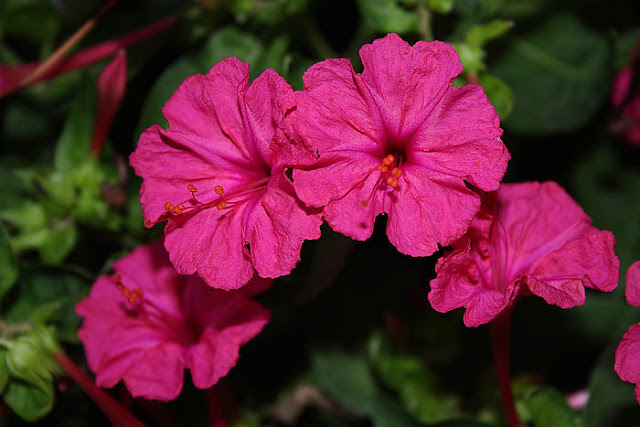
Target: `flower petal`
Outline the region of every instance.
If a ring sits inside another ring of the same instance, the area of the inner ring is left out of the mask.
[[[448,44],[436,41],[416,43],[413,47],[395,34],[389,34],[383,38],[375,40],[372,44],[365,45],[359,50],[364,68],[362,79],[370,89],[371,96],[377,106],[385,127],[390,137],[397,140],[407,140],[431,113],[432,110],[446,93],[454,79],[463,71],[456,51]]]
[[[394,201],[389,203],[390,208],[387,232],[390,241],[400,252],[414,256],[429,256],[438,250],[438,243],[444,246],[448,245],[465,233],[480,207],[480,199],[478,195],[466,187],[461,180],[449,176],[435,177],[428,169],[413,165],[408,165],[403,168],[403,173],[395,191],[387,196]]]
[[[184,359],[184,350],[180,345],[169,342],[150,349],[143,354],[138,362],[129,368],[123,379],[127,388],[133,397],[142,397],[153,400],[168,401],[175,399],[182,391],[185,364]]]
[[[630,305],[636,306],[640,306],[640,261],[635,261],[629,268],[627,272],[626,279],[626,284],[625,293],[627,301]]]

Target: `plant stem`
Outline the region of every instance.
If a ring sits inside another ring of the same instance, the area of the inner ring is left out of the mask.
[[[226,427],[228,426],[223,409],[221,403],[221,394],[219,388],[219,384],[215,384],[215,385],[209,388],[204,391],[209,417],[211,427]]]
[[[418,25],[418,32],[421,36],[423,40],[434,40],[433,35],[431,23],[431,12],[426,4],[424,0],[421,0],[417,6],[417,12],[419,20]]]
[[[509,307],[495,319],[490,324],[490,331],[494,365],[498,383],[504,407],[508,422],[511,427],[520,427],[521,425],[516,409],[510,381],[510,328],[512,309],[513,308]]]
[[[101,389],[85,374],[83,370],[74,363],[62,349],[53,354],[53,358],[68,376],[92,399],[110,421],[116,426],[129,427],[144,427],[143,423],[141,422],[116,402],[111,396]]]

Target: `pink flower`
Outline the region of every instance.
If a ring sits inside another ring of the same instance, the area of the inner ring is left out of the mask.
[[[636,398],[640,404],[640,323],[630,327],[623,337],[616,350],[615,357],[615,369],[619,376],[622,380],[636,384],[635,390]],[[629,267],[626,277],[626,287],[625,291],[628,304],[635,306],[640,306],[640,261],[637,261]]]
[[[294,102],[293,91],[283,78],[272,70],[267,70],[249,86],[249,65],[234,58],[228,58],[213,67],[208,74],[188,77],[166,104],[163,111],[170,124],[168,131],[154,125],[142,134],[137,148],[130,158],[131,165],[144,180],[141,190],[141,203],[147,226],[167,219],[165,245],[178,272],[182,274],[198,273],[210,286],[227,289],[239,288],[254,276],[254,266],[260,276],[273,278],[288,274],[299,260],[302,242],[306,239],[316,239],[320,236],[321,214],[318,210],[311,211],[298,200],[283,163],[273,156],[271,142],[277,126]]]
[[[240,347],[258,334],[269,320],[269,312],[257,303],[247,299],[268,287],[271,280],[256,279],[240,291],[227,291],[211,289],[196,276],[179,276],[172,267],[160,242],[138,248],[130,254],[114,263],[115,274],[111,276],[100,276],[94,284],[90,295],[76,306],[76,313],[85,320],[77,335],[84,344],[89,367],[96,375],[96,383],[103,387],[113,387],[122,379],[133,396],[166,401],[176,398],[182,389],[184,367],[189,368],[194,385],[199,388],[209,388],[228,373],[237,363]]]
[[[637,84],[632,85],[633,80],[640,81],[640,76],[634,76],[634,73],[640,72],[640,59],[637,59],[638,66],[634,70],[631,66],[623,68],[617,76],[613,84],[611,102],[614,107],[617,107],[616,118],[611,124],[612,131],[624,139],[631,143],[640,145],[640,91]]]
[[[309,206],[324,207],[324,218],[334,230],[358,240],[365,240],[371,236],[376,216],[382,213],[388,214],[387,235],[400,252],[415,256],[428,256],[438,250],[438,243],[446,245],[463,235],[480,206],[480,198],[470,186],[489,191],[498,188],[510,157],[500,138],[499,118],[480,86],[452,87],[451,83],[462,70],[457,53],[450,45],[440,42],[418,42],[412,47],[393,33],[360,49],[364,72],[356,75],[348,59],[329,59],[312,66],[304,76],[304,90],[297,99],[297,109],[285,119],[284,130],[288,140],[293,141],[289,162],[297,168],[293,172],[294,186],[299,197]]]
[[[446,312],[459,307],[466,307],[464,318],[465,325],[474,327],[489,322],[514,303],[518,297],[531,294],[542,297],[547,303],[567,308],[583,304],[585,299],[584,286],[610,292],[617,286],[619,263],[613,249],[615,240],[611,232],[597,230],[577,203],[555,182],[528,182],[517,184],[503,184],[498,191],[487,195],[480,214],[474,221],[465,238],[456,243],[453,250],[438,260],[436,267],[437,277],[432,280],[428,298],[433,308],[440,312]]]

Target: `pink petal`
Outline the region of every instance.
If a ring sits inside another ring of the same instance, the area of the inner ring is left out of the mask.
[[[627,272],[626,279],[626,284],[625,293],[627,301],[630,305],[636,306],[640,306],[640,261],[635,261],[629,268]]]
[[[284,117],[284,113],[295,107],[295,99],[292,88],[285,79],[269,68],[253,81],[246,92],[245,105],[243,112],[243,118],[247,128],[248,136],[252,140],[250,145],[254,146],[263,164],[272,165],[270,146],[278,126]]]
[[[182,391],[185,364],[183,355],[184,351],[182,347],[174,343],[164,343],[143,353],[140,361],[129,368],[123,379],[127,388],[133,397],[142,397],[153,400],[168,401],[175,399]]]
[[[387,234],[391,243],[401,252],[413,256],[429,256],[438,250],[438,243],[444,246],[448,245],[465,233],[480,207],[480,199],[477,194],[467,188],[461,180],[446,175],[434,178],[430,170],[409,163],[403,170],[404,171],[394,192],[389,194],[390,206],[389,219],[387,225]]]
[[[362,79],[370,89],[370,94],[377,106],[386,130],[391,138],[397,140],[407,140],[431,113],[449,88],[455,77],[463,71],[456,51],[449,45],[438,41],[417,43],[412,47],[396,34],[389,34],[383,38],[375,40],[372,44],[365,45],[359,50],[364,68]]]
[[[526,285],[533,294],[541,297],[549,304],[553,304],[565,309],[584,304],[585,300],[585,293],[584,288],[585,282],[588,282],[588,277],[575,277],[549,278],[541,280],[532,275],[526,275],[522,278],[521,283]]]
[[[312,183],[314,178],[323,174],[330,175],[333,171],[346,181],[350,180],[351,187],[347,193],[334,201],[324,208],[324,218],[333,230],[357,240],[363,241],[369,238],[373,231],[376,216],[385,211],[385,192],[377,189],[380,181],[379,172],[372,172],[365,162],[352,161],[350,167],[347,160],[324,168],[317,169],[308,172],[304,171],[294,171],[294,184],[298,183],[297,179]],[[375,164],[372,169],[375,170]]]
[[[498,205],[499,213],[496,226],[501,239],[505,244],[501,250],[494,246],[495,250],[504,251],[501,256],[506,267],[504,275],[505,281],[513,281],[522,274],[530,273],[547,254],[559,249],[570,241],[586,236],[594,232],[590,219],[576,202],[555,182],[529,182],[510,185],[503,185],[498,192]]]
[[[640,385],[640,323],[630,327],[621,340],[616,350],[615,357],[615,370],[622,380]],[[639,401],[640,403],[640,395],[636,394]]]
[[[619,275],[619,262],[614,251],[615,239],[612,233],[608,231],[598,231],[594,228],[591,235],[571,241],[543,258],[532,273],[538,279],[544,282],[551,281],[557,282],[579,280],[581,287],[585,286],[607,292],[611,291],[617,287]],[[582,291],[582,297],[584,301],[584,292]],[[532,293],[537,294],[533,289]]]
[[[437,277],[430,282],[431,290],[428,295],[429,302],[436,311],[447,312],[460,307],[467,307],[463,319],[466,326],[471,327],[476,327],[489,322],[499,315],[506,308],[514,302],[517,297],[519,289],[518,284],[512,284],[504,294],[490,289],[482,277],[474,259],[469,253],[462,251],[452,251],[439,260],[436,266]]]
[[[510,155],[500,138],[502,132],[497,114],[480,86],[468,85],[462,88],[450,87],[441,100],[415,133],[407,150],[408,160],[430,170],[434,176],[451,176],[458,177],[483,190],[490,191],[497,189],[505,172]]]
[[[243,226],[245,238],[249,245],[249,252],[254,266],[261,277],[274,278],[289,274],[299,261],[302,244],[304,240],[314,240],[320,238],[320,227],[322,223],[322,216],[321,211],[317,209],[312,214],[297,198],[291,182],[282,169],[279,173],[274,171],[265,194],[247,215]]]
[[[192,274],[197,273],[208,284],[217,288],[226,289],[236,289],[242,286],[250,280],[254,273],[254,269],[243,239],[242,220],[246,210],[251,208],[247,203],[243,203],[230,209],[224,209],[220,211],[213,209],[204,210],[187,218],[178,218],[169,222],[165,229],[165,246],[170,255],[171,262],[179,274]]]
[[[199,342],[190,348],[186,357],[186,364],[190,368],[194,385],[199,388],[209,388],[228,373],[237,364],[240,347],[258,335],[270,319],[270,313],[255,302],[245,300],[243,305],[237,306],[233,316],[226,319],[223,329],[218,325],[206,329],[202,335]]]

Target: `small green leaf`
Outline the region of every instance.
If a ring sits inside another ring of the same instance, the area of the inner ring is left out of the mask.
[[[500,37],[510,30],[514,26],[514,22],[509,20],[494,20],[488,23],[474,26],[467,31],[466,40],[467,43],[475,46],[482,47],[488,42],[492,40]]]
[[[23,335],[12,341],[10,346],[5,355],[5,360],[11,376],[34,385],[42,385],[48,380],[52,379],[51,373],[45,368],[47,355],[34,338],[26,335]]]
[[[503,55],[490,68],[492,73],[501,79],[513,90],[515,97],[514,109],[509,120],[505,125],[519,133],[531,135],[545,135],[571,131],[584,125],[593,115],[606,99],[610,79],[607,72],[607,61],[610,54],[606,38],[602,35],[585,27],[573,15],[561,14],[549,19],[534,32],[523,38],[514,39]]]
[[[465,71],[477,74],[485,70],[486,68],[484,61],[486,53],[485,53],[484,49],[478,46],[466,43],[456,43],[454,46],[459,55],[460,61]]]
[[[51,381],[46,381],[39,385],[35,385],[18,380],[11,380],[6,389],[4,395],[4,399],[7,405],[18,415],[26,421],[34,421],[49,413],[53,407],[54,397],[53,385]]]
[[[54,163],[56,170],[63,173],[71,170],[85,159],[88,153],[93,131],[93,127],[96,98],[95,89],[95,82],[86,74],[78,88],[78,94],[71,105],[71,109],[63,130],[62,134],[57,142]]]
[[[9,236],[3,224],[0,223],[0,298],[11,288],[18,276],[18,269],[17,262],[10,243]]]
[[[5,314],[5,321],[9,323],[22,323],[41,324],[45,323],[56,326],[56,336],[61,340],[69,342],[78,342],[77,333],[81,320],[74,312],[74,308],[78,301],[86,296],[89,290],[89,285],[86,280],[82,279],[75,275],[58,271],[54,269],[49,268],[40,270],[25,271],[20,278],[17,298]]]
[[[74,247],[77,240],[77,230],[75,226],[72,222],[59,222],[56,228],[50,230],[39,249],[39,253],[43,263],[50,265],[59,265]]]
[[[386,33],[390,32],[401,33],[416,31],[418,27],[418,18],[416,13],[405,10],[394,0],[358,0],[358,6],[362,14],[368,23],[375,29]]]
[[[577,414],[569,407],[564,396],[558,391],[552,388],[543,388],[536,391],[526,399],[526,405],[528,406],[529,412],[536,427],[576,427],[580,425]]]
[[[507,119],[512,111],[514,102],[514,97],[513,93],[507,84],[493,75],[484,72],[479,79],[479,84],[483,86],[485,92],[489,98],[501,120]]]
[[[253,35],[239,30],[233,26],[228,26],[218,30],[209,37],[204,46],[197,59],[199,63],[205,67],[205,72],[215,64],[220,61],[228,57],[235,57],[243,61],[253,64],[258,59],[262,52],[263,48],[262,43]]]
[[[431,11],[442,14],[446,14],[450,13],[453,9],[455,5],[457,0],[427,0],[427,6]]]

